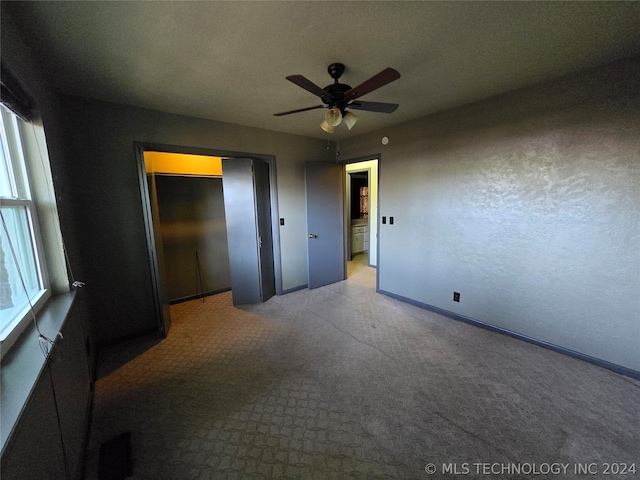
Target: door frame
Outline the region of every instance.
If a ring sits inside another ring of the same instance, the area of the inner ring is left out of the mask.
[[[150,197],[144,158],[144,151],[223,157],[228,158],[255,158],[267,162],[269,169],[270,205],[272,214],[271,225],[273,244],[274,273],[276,290],[276,295],[282,295],[282,276],[278,204],[277,199],[277,188],[276,159],[274,155],[259,154],[206,148],[134,141],[133,145],[137,166],[141,200],[141,205],[146,237],[157,330],[164,338],[166,334],[164,313],[165,303],[168,305],[163,296],[162,283],[158,266],[158,254],[154,235],[155,229],[151,206],[153,201]]]
[[[376,245],[376,292],[379,292],[380,260],[380,229],[381,225],[380,204],[380,185],[382,156],[380,152],[375,154],[367,155],[346,159],[341,159],[336,162],[343,165],[344,165],[368,161],[377,160],[377,197],[376,201],[377,213],[375,220],[377,228],[376,230],[377,234],[375,239]],[[345,222],[344,229],[346,238],[350,236],[348,221],[347,202],[345,202]],[[345,258],[345,264],[350,250],[347,250]],[[369,185],[371,185],[371,172],[369,172]],[[373,218],[369,217],[371,223],[372,219]]]

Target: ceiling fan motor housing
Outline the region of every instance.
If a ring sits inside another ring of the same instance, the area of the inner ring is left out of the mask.
[[[337,106],[342,110],[343,110],[345,106],[343,101],[345,93],[351,90],[351,86],[345,84],[337,83],[333,83],[323,88],[329,95],[321,97],[321,100],[330,107]]]
[[[334,83],[322,88],[330,95],[322,96],[321,99],[329,108],[338,107],[344,115],[346,107],[346,102],[343,101],[345,93],[351,90],[351,86],[339,83],[338,80],[341,77],[345,70],[344,64],[338,63],[333,63],[329,65],[327,70],[329,74],[335,81]]]

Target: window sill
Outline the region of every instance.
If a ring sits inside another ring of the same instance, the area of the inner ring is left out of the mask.
[[[32,297],[30,302],[22,307],[21,311],[18,312],[15,319],[5,327],[0,335],[0,360],[10,351],[12,347],[25,330],[25,326],[33,322],[32,311],[39,312],[47,302],[51,295],[49,289],[42,289]]]
[[[10,435],[18,421],[22,411],[27,404],[31,394],[46,364],[46,359],[41,350],[37,332],[32,322],[25,330],[10,349],[3,357],[1,364],[0,387],[0,448],[3,450]],[[76,291],[72,291],[50,297],[36,316],[39,328],[43,335],[57,342],[58,334],[63,328],[65,321],[72,306],[76,295]]]

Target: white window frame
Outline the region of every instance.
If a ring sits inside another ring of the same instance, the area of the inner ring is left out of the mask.
[[[26,159],[22,133],[27,129],[22,129],[20,123],[26,123],[4,107],[0,107],[2,138],[3,143],[2,147],[10,157],[10,161],[13,167],[9,174],[13,188],[17,195],[12,197],[0,196],[0,206],[5,207],[22,207],[26,208],[29,231],[34,251],[37,274],[39,278],[40,288],[38,292],[32,296],[27,304],[0,333],[0,358],[4,356],[51,296],[51,290],[42,240],[38,220],[36,205],[33,197]],[[12,262],[11,251],[5,251],[5,255]],[[4,228],[1,223],[0,228]]]

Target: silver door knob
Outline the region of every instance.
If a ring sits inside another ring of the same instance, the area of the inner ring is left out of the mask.
[[[313,239],[313,238],[317,238],[317,235],[313,234],[309,234],[308,237],[308,238]]]

